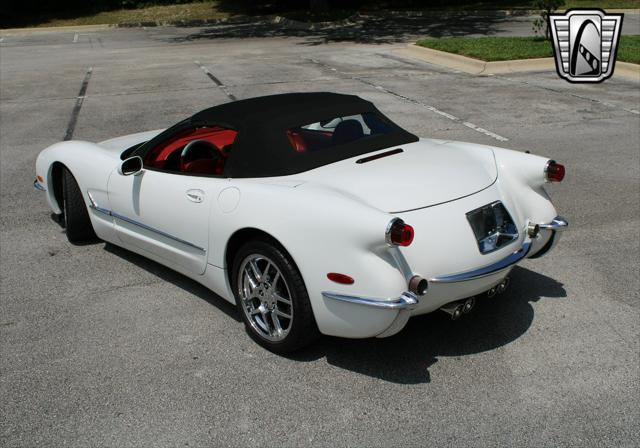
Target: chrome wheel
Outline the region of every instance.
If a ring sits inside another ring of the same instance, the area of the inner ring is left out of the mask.
[[[279,341],[284,339],[290,331],[293,320],[293,311],[291,295],[286,281],[278,267],[269,258],[259,254],[253,254],[246,257],[242,262],[238,271],[237,283],[238,295],[241,301],[242,308],[252,328],[262,337],[270,341]]]

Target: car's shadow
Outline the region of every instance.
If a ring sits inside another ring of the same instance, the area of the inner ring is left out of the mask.
[[[356,340],[331,337],[323,337],[310,347],[287,357],[298,362],[309,362],[324,358],[334,366],[394,383],[409,384],[431,382],[429,368],[441,357],[456,357],[488,351],[504,346],[526,333],[534,318],[534,310],[531,303],[542,299],[557,299],[567,297],[563,284],[553,279],[522,267],[515,267],[511,274],[511,286],[506,292],[491,299],[484,297],[479,299],[474,311],[453,322],[448,315],[439,311],[426,315],[413,317],[399,334],[388,338]],[[237,322],[241,320],[234,306],[198,283],[178,273],[155,262],[116,246],[107,243],[104,249],[193,294],[215,306]]]
[[[555,280],[522,267],[515,267],[511,274],[511,286],[506,292],[493,298],[480,297],[473,311],[456,321],[452,321],[448,314],[439,311],[426,315],[413,317],[399,334],[383,339],[355,340],[325,337],[307,351],[294,355],[292,359],[310,361],[324,357],[329,364],[391,382],[405,384],[431,382],[429,367],[436,363],[439,357],[457,357],[492,350],[510,343],[526,333],[534,319],[534,310],[531,304],[543,298],[555,299],[566,297],[566,292],[562,284]]]
[[[242,322],[235,306],[213,292],[201,284],[173,270],[142,256],[110,243],[105,243],[104,249],[109,252],[127,261],[132,263],[163,280],[168,282],[194,295],[216,307],[237,322]]]

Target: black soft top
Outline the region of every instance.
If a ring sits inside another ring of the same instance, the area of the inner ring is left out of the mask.
[[[170,128],[140,147],[136,153],[142,154],[175,133],[189,127],[218,125],[236,130],[238,134],[225,167],[224,177],[264,177],[290,175],[302,172],[341,160],[390,147],[417,141],[417,137],[391,122],[370,102],[356,96],[324,92],[280,94],[258,97],[221,104],[204,110]],[[365,138],[323,150],[303,153],[296,153],[287,136],[288,129],[316,122],[370,111],[383,118],[392,129],[390,133]]]

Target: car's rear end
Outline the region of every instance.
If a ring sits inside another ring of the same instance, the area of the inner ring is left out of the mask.
[[[386,257],[405,278],[405,289],[375,297],[369,290],[366,296],[358,295],[358,287],[333,285],[323,292],[324,299],[361,306],[363,318],[372,310],[395,315],[393,322],[376,335],[381,337],[391,335],[402,329],[410,316],[444,309],[455,317],[473,306],[473,297],[504,288],[511,269],[523,258],[544,255],[556,242],[567,223],[557,213],[543,187],[546,182],[563,180],[563,167],[546,158],[501,149],[436,141],[423,141],[412,147],[404,147],[404,160],[391,156],[371,168],[367,175],[385,173],[391,175],[404,165],[411,176],[400,180],[395,191],[393,182],[384,182],[392,192],[388,194],[378,189],[377,183],[367,183],[364,173],[353,173],[350,180],[344,181],[338,176],[341,171],[339,167],[334,170],[333,185],[341,184],[371,206],[385,210],[390,216],[386,248],[377,251],[382,257]],[[380,278],[372,281],[380,285]],[[421,171],[426,178],[418,177]]]

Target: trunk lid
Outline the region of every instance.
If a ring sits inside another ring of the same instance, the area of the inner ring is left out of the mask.
[[[428,139],[422,139],[417,142],[401,146],[403,152],[362,163],[356,163],[357,160],[396,149],[390,148],[325,166],[305,173],[305,180],[348,195],[353,196],[370,205],[385,212],[400,212],[427,207],[451,201],[476,193],[492,185],[497,180],[497,167],[491,147],[467,143]]]

